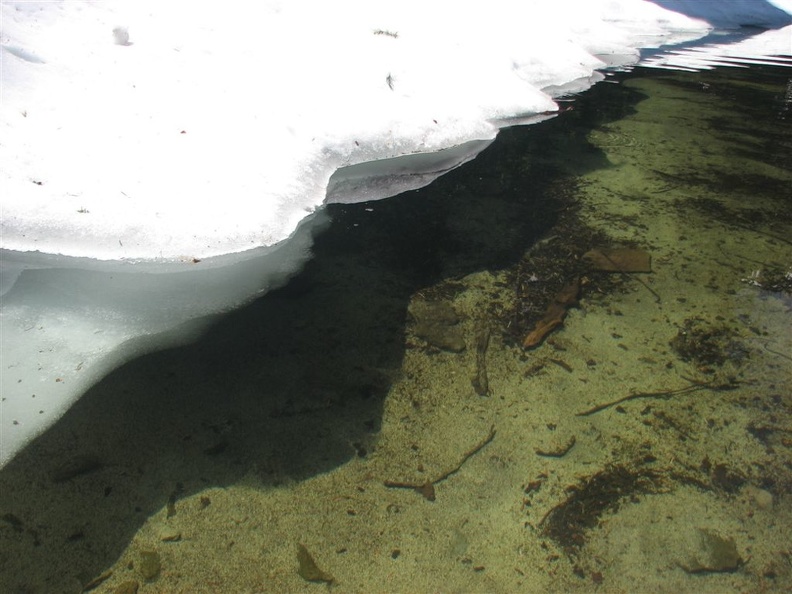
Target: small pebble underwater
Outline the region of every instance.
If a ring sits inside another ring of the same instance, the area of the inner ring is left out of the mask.
[[[771,66],[692,72],[641,69],[618,74],[562,104],[564,113],[538,125],[506,129],[482,155],[424,189],[375,203],[328,206],[333,223],[316,238],[313,260],[288,285],[222,317],[194,343],[141,357],[112,372],[79,400],[60,421],[0,471],[0,591],[7,592],[304,592],[330,584],[334,592],[748,592],[792,590],[792,135],[792,70]]]

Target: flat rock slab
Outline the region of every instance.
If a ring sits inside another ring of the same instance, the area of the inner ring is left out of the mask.
[[[594,249],[584,254],[583,258],[589,262],[594,270],[608,272],[619,272],[648,273],[652,272],[651,265],[651,255],[644,250],[623,248],[624,249]]]
[[[726,572],[731,572],[737,570],[743,561],[738,552],[733,538],[725,538],[712,531],[704,529],[697,529],[697,546],[680,564],[683,569],[689,573]]]
[[[444,302],[427,302],[419,301],[411,304],[409,311],[415,322],[414,334],[431,345],[441,349],[457,353],[465,350],[466,346],[463,329],[458,325],[460,318],[451,305]]]

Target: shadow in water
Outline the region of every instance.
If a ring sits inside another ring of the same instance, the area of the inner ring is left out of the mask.
[[[242,482],[262,488],[323,473],[371,450],[380,422],[384,398],[402,366],[408,302],[417,290],[479,270],[511,265],[555,222],[559,209],[570,204],[556,200],[560,191],[574,184],[574,174],[608,164],[584,139],[590,128],[626,114],[642,96],[621,86],[605,85],[587,93],[561,118],[536,126],[504,130],[495,143],[471,163],[443,177],[428,188],[378,203],[329,206],[333,223],[316,241],[313,260],[286,287],[272,292],[244,308],[222,317],[194,343],[143,356],[112,372],[89,391],[58,422],[0,471],[0,572],[3,591],[67,592],[74,582],[85,584],[113,563],[148,516],[164,508],[175,509],[181,497],[209,488]]]

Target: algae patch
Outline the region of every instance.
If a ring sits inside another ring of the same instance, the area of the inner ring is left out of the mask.
[[[736,331],[723,324],[711,324],[700,318],[690,318],[685,320],[677,334],[670,342],[671,348],[685,361],[692,362],[703,371],[713,366],[722,367],[728,360],[739,365],[748,357],[749,351],[738,338]]]

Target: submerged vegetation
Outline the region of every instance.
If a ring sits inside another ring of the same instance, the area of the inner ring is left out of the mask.
[[[682,360],[695,363],[698,370],[705,370],[721,366],[728,361],[740,365],[749,355],[749,351],[737,337],[737,330],[722,324],[711,324],[699,318],[691,318],[685,320],[677,335],[669,343]]]

